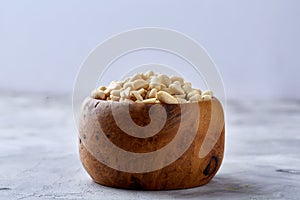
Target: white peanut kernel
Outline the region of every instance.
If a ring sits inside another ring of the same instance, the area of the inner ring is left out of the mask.
[[[164,75],[162,74],[157,77],[160,79],[162,84],[164,84],[167,88],[171,83],[171,82],[170,78],[166,75]]]
[[[213,99],[212,98],[212,96],[210,95],[202,95],[201,98],[201,100],[205,101]]]
[[[134,76],[130,78],[131,83],[132,82],[139,79],[143,79],[142,78],[141,74],[135,74]]]
[[[106,86],[101,86],[97,89],[100,90],[104,91],[106,88]]]
[[[132,88],[133,86],[132,87],[132,82],[126,82],[125,84],[124,82],[123,88],[125,89],[129,87]]]
[[[93,98],[98,99],[103,99],[101,100],[105,99],[106,95],[105,95],[104,91],[100,90],[94,90],[91,95]]]
[[[157,89],[155,88],[151,89],[151,91],[149,93],[148,98],[156,98],[157,93]]]
[[[184,91],[184,92],[188,94],[189,93],[192,91],[192,87],[191,86],[186,84],[187,85],[183,85],[182,88]]]
[[[206,90],[202,92],[202,95],[208,95],[213,96],[213,92],[210,90]]]
[[[187,97],[188,99],[197,94],[201,95],[201,94],[198,90],[194,89],[192,91],[187,94]]]
[[[143,99],[143,97],[136,91],[131,91],[131,93],[136,99],[137,100],[142,101]]]
[[[155,103],[156,102],[156,98],[148,98],[150,99],[146,99],[141,102],[145,103]]]
[[[181,87],[181,86],[175,83],[173,83],[168,87],[175,93],[173,94],[178,94],[181,95],[186,93],[184,91]]]
[[[149,84],[148,82],[142,79],[137,79],[139,80],[135,80],[132,84],[132,86],[134,90],[137,90],[141,88],[147,88]]]
[[[143,103],[156,103],[177,104],[211,100],[213,96],[213,92],[211,90],[207,90],[203,92],[199,89],[192,88],[192,84],[189,82],[185,82],[183,78],[178,76],[174,76],[170,77],[166,75],[154,73],[153,71],[149,71],[145,73],[138,73],[121,81],[112,81],[107,87],[103,86],[99,87],[90,94],[92,98],[110,101],[114,101],[132,103],[132,102]]]
[[[196,94],[194,95],[188,100],[193,101],[200,101],[201,99],[201,95],[200,94]]]
[[[127,88],[120,92],[120,96],[123,98],[129,99],[130,95],[130,93],[131,87],[127,87]]]
[[[176,81],[179,81],[181,85],[182,84],[183,86],[184,82],[184,81],[182,77],[174,76],[173,76],[170,78],[173,83]]]
[[[178,102],[173,96],[168,93],[163,91],[159,91],[157,94],[157,96],[158,100],[164,103],[171,104],[177,104]]]
[[[112,90],[110,93],[110,95],[117,96],[119,97],[120,95],[120,90]]]
[[[110,95],[110,99],[114,101],[119,101],[120,97],[118,96],[116,96]]]

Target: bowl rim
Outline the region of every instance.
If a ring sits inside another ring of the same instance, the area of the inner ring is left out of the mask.
[[[192,102],[178,103],[174,104],[162,103],[163,102],[157,103],[153,103],[137,102],[122,102],[110,100],[105,100],[94,98],[90,96],[89,96],[85,98],[87,99],[85,100],[89,99],[91,100],[95,100],[101,102],[113,103],[122,104],[139,105],[144,105],[142,104],[151,105],[190,105],[194,104],[205,103],[209,102],[216,101],[220,102],[219,99],[213,96],[212,99],[203,101],[196,101]]]

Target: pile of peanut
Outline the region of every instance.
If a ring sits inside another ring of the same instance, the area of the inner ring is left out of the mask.
[[[98,99],[111,101],[126,102],[160,103],[173,104],[195,102],[200,101],[211,100],[213,95],[212,91],[208,90],[203,92],[199,89],[194,89],[190,82],[185,82],[182,77],[174,76],[169,77],[169,76],[163,74],[155,73],[153,71],[149,71],[145,73],[139,73],[122,81],[112,81],[108,87],[102,86],[93,91],[91,95],[93,98]]]

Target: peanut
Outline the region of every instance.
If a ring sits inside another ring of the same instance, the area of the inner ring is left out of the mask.
[[[150,87],[151,89],[156,88],[154,89],[160,90],[161,88],[161,83],[159,78],[157,77],[153,77],[151,78]]]
[[[141,74],[135,74],[134,76],[130,78],[131,83],[132,82],[139,79],[143,79],[142,78]]]
[[[148,96],[148,98],[156,98],[157,93],[157,89],[155,88],[153,88],[150,92]]]
[[[117,96],[119,97],[120,95],[120,90],[112,90],[110,93],[110,95]]]
[[[173,76],[170,78],[173,83],[176,81],[179,81],[181,83],[179,84],[184,84],[184,81],[182,77],[174,76]]]
[[[194,89],[192,91],[187,94],[187,98],[189,99],[193,96],[197,94],[201,95],[199,94],[201,94],[198,90]]]
[[[124,82],[123,88],[125,89],[129,87],[132,88],[133,86],[132,87],[132,82],[126,82],[125,84]]]
[[[129,77],[122,81],[112,81],[107,87],[103,86],[99,87],[91,93],[91,97],[104,100],[111,101],[125,102],[130,103],[134,102],[141,103],[162,103],[173,104],[194,102],[211,100],[213,96],[213,92],[211,90],[207,90],[203,92],[199,89],[192,88],[192,84],[189,82],[185,82],[183,78],[178,76],[169,76],[162,74],[157,74],[152,71],[149,71],[145,73],[139,73],[135,74],[131,77]]]
[[[190,85],[186,84],[182,86],[182,90],[183,89],[185,93],[190,93],[192,91],[192,87]]]
[[[119,101],[120,97],[118,96],[116,96],[110,95],[110,99],[114,101]]]
[[[194,101],[200,101],[201,99],[201,95],[200,94],[196,94],[192,96],[189,100],[193,102]]]
[[[136,91],[131,91],[131,93],[136,99],[137,100],[142,101],[143,99],[143,97]]]
[[[106,88],[111,90],[109,91],[114,90],[121,89],[121,85],[115,81],[114,81],[113,82],[112,81],[108,87]]]
[[[148,82],[142,79],[137,79],[139,80],[135,80],[132,84],[132,86],[134,90],[137,90],[141,88],[147,88],[149,84]]]
[[[205,100],[211,100],[212,98],[212,96],[210,95],[202,95],[201,98],[201,100],[207,101]]]
[[[120,92],[120,96],[123,98],[127,98],[127,100],[130,96],[130,93],[131,87],[127,87],[126,89]]]
[[[213,92],[210,90],[204,90],[206,91],[202,92],[202,95],[208,95],[213,96]]]
[[[106,95],[105,95],[104,91],[100,90],[94,90],[91,95],[93,98],[98,99],[103,99],[101,100],[105,99]]]
[[[181,87],[181,86],[175,83],[173,83],[168,87],[175,93],[173,94],[178,94],[181,95],[186,93],[184,91]],[[179,81],[178,83],[180,84]]]
[[[179,102],[175,99],[177,98],[175,98],[168,93],[163,91],[159,91],[157,94],[157,96],[158,100],[164,103],[171,104],[175,104]]]
[[[171,82],[170,78],[166,75],[161,74],[161,75],[158,76],[158,77],[161,81],[161,83],[165,85],[166,87],[170,87],[168,86],[172,83]]]
[[[145,103],[155,103],[156,102],[156,98],[148,98],[150,99],[146,99],[141,102]]]
[[[106,90],[106,86],[101,86],[97,89],[99,90],[103,90],[102,91]]]

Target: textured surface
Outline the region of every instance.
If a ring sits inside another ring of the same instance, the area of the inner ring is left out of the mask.
[[[132,191],[105,187],[92,182],[89,177],[83,169],[79,159],[77,143],[77,132],[74,125],[71,107],[71,99],[67,97],[46,97],[46,95],[22,95],[0,94],[0,138],[1,142],[0,149],[0,199],[105,199],[225,199],[300,199],[300,101],[248,102],[229,102],[227,109],[227,119],[225,157],[220,170],[213,180],[207,185],[191,189],[155,192]]]
[[[211,101],[207,101],[184,104],[180,105],[176,104],[154,104],[154,105],[139,103],[130,104],[117,102],[112,103],[110,102],[88,98],[83,105],[80,121],[79,129],[80,157],[83,165],[87,171],[96,182],[106,186],[110,186],[127,189],[148,190],[161,190],[185,188],[190,188],[206,184],[214,177],[220,166],[223,158],[224,146],[224,113],[221,105],[216,98]],[[152,124],[157,127],[160,124],[164,125],[154,136],[145,138],[128,137],[128,135],[137,132],[142,136],[153,131]],[[131,119],[139,119],[138,128],[129,129],[133,125],[129,123]],[[206,150],[202,158],[199,155],[203,142]],[[132,153],[141,152],[145,147],[151,150],[138,155]],[[150,114],[152,121],[147,123],[148,119],[143,119],[143,116]],[[167,120],[161,120],[162,113],[167,113]],[[122,142],[126,145],[126,153],[124,153],[124,148],[119,146]],[[151,127],[141,126],[145,123]],[[161,108],[153,111],[158,106]],[[102,129],[103,134],[99,133]],[[111,148],[116,146],[120,148]],[[153,147],[152,151],[149,147]]]

